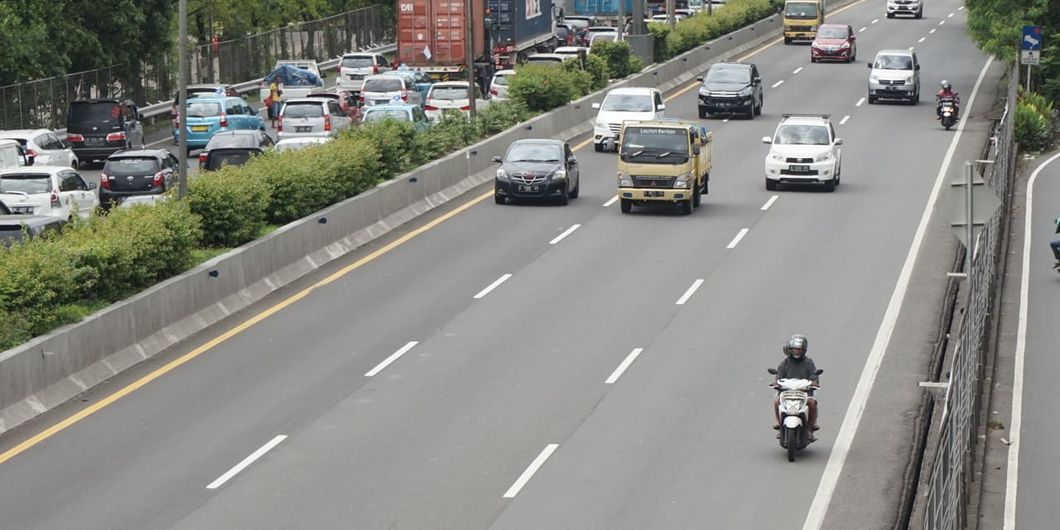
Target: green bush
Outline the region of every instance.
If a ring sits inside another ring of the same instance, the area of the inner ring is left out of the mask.
[[[516,68],[517,74],[511,77],[509,81],[509,93],[511,98],[521,102],[528,109],[532,111],[546,111],[566,104],[582,95],[578,89],[578,82],[573,74],[564,69],[550,66],[536,65],[521,65]]]
[[[0,337],[0,345],[5,349],[63,324],[54,309],[79,298],[81,287],[91,288],[93,284],[83,285],[81,273],[60,237],[46,240],[35,240],[22,244],[0,249]]]
[[[506,130],[518,123],[524,121],[530,117],[531,113],[521,101],[510,99],[502,101],[494,101],[488,106],[478,112],[476,124],[478,139],[485,138]]]
[[[654,58],[656,62],[661,62],[681,54],[707,42],[776,12],[777,6],[775,0],[729,0],[723,9],[716,10],[709,17],[705,10],[677,23],[672,31],[666,23],[649,23],[648,28],[654,39]]]
[[[235,247],[255,239],[265,225],[267,210],[270,204],[270,190],[268,184],[248,171],[248,166],[227,166],[189,180],[187,200],[192,211],[202,219],[203,245],[211,247]]]
[[[592,79],[592,85],[591,90],[596,91],[606,87],[610,79],[610,74],[606,60],[596,55],[590,54],[586,58],[586,64],[585,71],[589,73]]]
[[[1051,139],[1051,118],[1053,110],[1053,105],[1041,95],[1031,92],[1026,92],[1020,95],[1016,110],[1014,137],[1023,149],[1036,151],[1045,149],[1049,146]]]
[[[379,176],[383,179],[389,179],[403,172],[412,162],[414,155],[409,148],[413,143],[416,131],[409,123],[386,120],[381,122],[366,124],[351,130],[346,134],[356,142],[363,142],[373,147],[379,155],[380,159],[382,172]]]
[[[615,79],[620,79],[626,77],[631,73],[630,68],[630,58],[632,55],[632,49],[628,42],[623,41],[617,42],[598,40],[592,44],[591,53],[602,58],[606,64],[610,78]]]

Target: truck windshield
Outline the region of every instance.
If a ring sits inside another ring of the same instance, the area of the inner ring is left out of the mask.
[[[689,149],[688,130],[675,128],[641,127],[628,127],[623,133],[623,142],[621,150],[622,160],[627,162],[677,164],[686,162],[689,157]]]
[[[799,19],[812,20],[817,18],[818,16],[817,4],[809,2],[788,2],[785,6],[785,18],[794,19]]]

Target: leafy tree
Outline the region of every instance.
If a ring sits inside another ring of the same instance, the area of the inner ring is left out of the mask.
[[[1041,91],[1054,101],[1060,101],[1060,10],[1048,8],[1051,1],[1055,4],[1055,0],[975,0],[967,3],[969,32],[980,48],[1001,60],[1011,62],[1017,59],[1023,25],[1041,25],[1043,32],[1042,63],[1040,69]]]

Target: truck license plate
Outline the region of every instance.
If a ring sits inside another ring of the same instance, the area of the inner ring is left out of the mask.
[[[807,173],[811,170],[808,165],[789,165],[789,171],[793,172],[802,173]]]
[[[664,192],[662,191],[645,191],[644,193],[645,197],[662,197],[664,196]]]
[[[522,192],[539,192],[540,190],[539,186],[533,185],[520,185],[519,187],[519,191]]]

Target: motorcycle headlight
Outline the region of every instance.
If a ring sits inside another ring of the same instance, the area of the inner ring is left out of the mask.
[[[800,400],[790,399],[783,401],[782,406],[785,413],[790,414],[799,414],[802,404]]]
[[[508,178],[506,171],[502,169],[498,169],[496,173],[496,178],[499,180],[507,180]]]
[[[618,185],[620,187],[632,187],[633,183],[631,178],[624,175],[621,171],[617,173]]]
[[[563,180],[567,178],[566,170],[561,169],[552,173],[551,180]]]
[[[833,154],[829,151],[820,154],[815,157],[815,162],[822,162],[831,159],[832,155]]]

